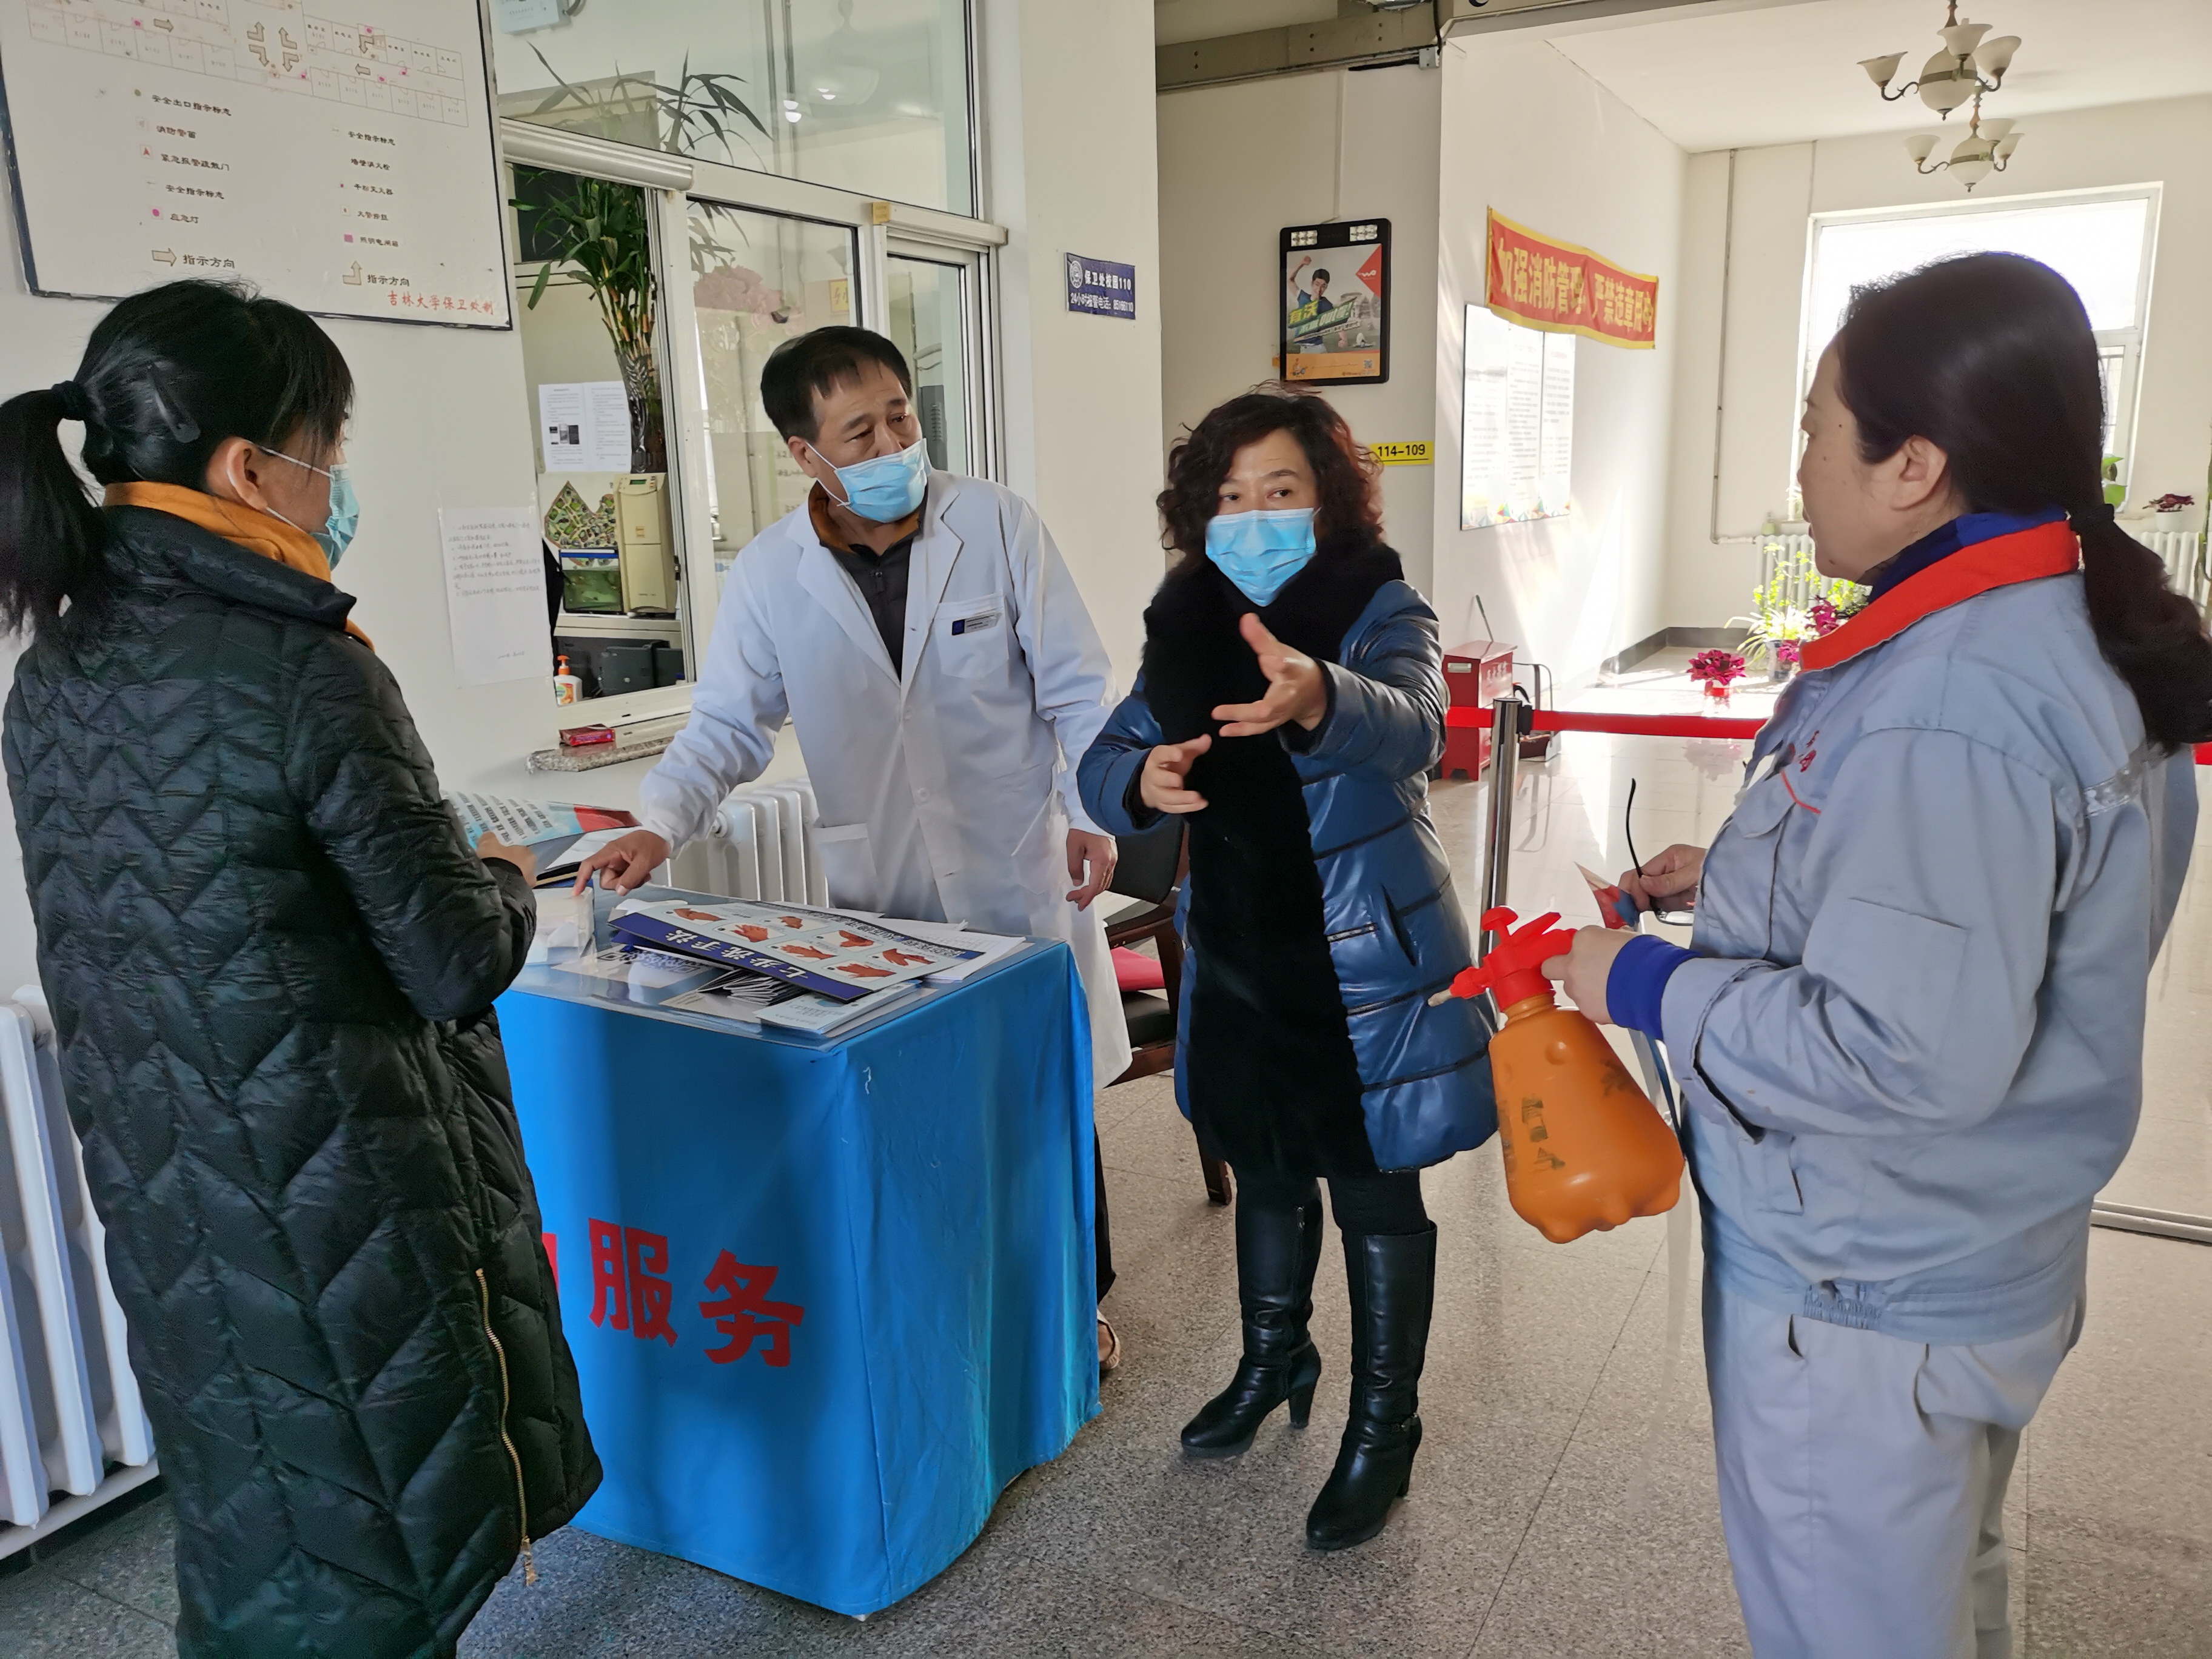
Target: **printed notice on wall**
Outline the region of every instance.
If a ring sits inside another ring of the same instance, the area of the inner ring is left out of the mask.
[[[631,428],[627,396],[621,380],[574,383],[540,383],[538,392],[544,471],[629,471],[632,466]]]
[[[30,287],[40,293],[110,299],[177,277],[249,278],[278,297],[317,313],[495,329],[512,325],[492,117],[477,9],[449,0],[325,0],[311,14],[300,0],[0,0],[0,88]]]
[[[453,653],[458,679],[465,687],[549,675],[550,647],[544,558],[537,516],[527,509],[441,509],[440,516]]]
[[[1547,333],[1506,322],[1481,306],[1468,306],[1463,392],[1462,527],[1469,529],[1561,515],[1569,511],[1572,453],[1576,336],[1571,333]]]

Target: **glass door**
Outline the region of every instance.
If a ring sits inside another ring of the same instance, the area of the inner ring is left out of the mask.
[[[957,256],[940,258],[893,252],[886,257],[887,333],[908,359],[914,376],[915,408],[933,468],[966,474],[979,473],[973,361],[975,354],[970,264]]]
[[[749,540],[804,501],[810,484],[764,412],[760,393],[761,370],[770,353],[785,341],[820,327],[857,322],[858,230],[850,227],[696,198],[687,204],[690,293],[696,323],[700,402],[704,412],[707,488],[715,586]]]

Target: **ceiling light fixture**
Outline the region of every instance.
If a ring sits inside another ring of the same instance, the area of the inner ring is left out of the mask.
[[[839,0],[840,25],[820,50],[828,62],[805,79],[811,99],[822,105],[842,104],[849,106],[866,102],[877,90],[880,72],[866,64],[867,44],[852,22],[853,0]]]
[[[1928,59],[1915,81],[1891,88],[1906,54],[1899,52],[1860,61],[1885,101],[1896,101],[1917,89],[1923,102],[1945,119],[1954,109],[1971,105],[1970,132],[1943,161],[1928,162],[1941,139],[1937,134],[1915,134],[1904,142],[1918,173],[1928,174],[1948,168],[1969,191],[1992,171],[2002,172],[2022,138],[2008,119],[1982,121],[1980,112],[1982,96],[1999,90],[2021,41],[2016,35],[1984,40],[1991,25],[1960,21],[1956,0],[1948,0],[1946,24],[1939,30],[1944,47]]]

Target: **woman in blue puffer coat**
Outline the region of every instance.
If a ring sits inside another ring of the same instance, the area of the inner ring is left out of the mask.
[[[1482,1018],[1473,1002],[1426,1003],[1471,957],[1469,937],[1426,806],[1426,774],[1442,750],[1444,695],[1436,618],[1380,538],[1374,464],[1326,401],[1273,386],[1236,398],[1210,413],[1175,451],[1160,507],[1177,561],[1146,611],[1142,676],[1079,765],[1085,809],[1109,832],[1134,835],[1173,812],[1190,817],[1177,1097],[1200,1133],[1234,1168],[1243,1356],[1234,1379],[1182,1431],[1185,1452],[1202,1457],[1240,1454],[1279,1404],[1303,1427],[1322,1366],[1307,1326],[1321,1243],[1320,1177],[1327,1177],[1346,1255],[1353,1318],[1351,1408],[1337,1462],[1307,1522],[1310,1545],[1340,1549],[1374,1537],[1407,1485],[1421,1432],[1416,1398],[1433,1297],[1437,1236],[1422,1204],[1419,1171],[1486,1140],[1496,1127]]]

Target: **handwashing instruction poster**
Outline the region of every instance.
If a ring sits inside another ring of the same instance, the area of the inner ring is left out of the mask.
[[[113,299],[177,276],[246,277],[285,301],[320,314],[494,328],[511,326],[511,295],[502,243],[501,198],[478,12],[465,0],[331,0],[317,11],[293,0],[0,0],[0,88],[27,273],[35,293]]]

